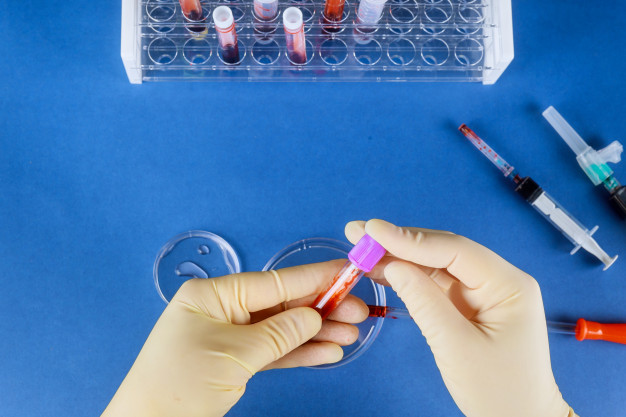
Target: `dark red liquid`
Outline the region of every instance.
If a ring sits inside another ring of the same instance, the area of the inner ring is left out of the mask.
[[[343,301],[357,281],[359,277],[360,272],[356,267],[338,291],[337,291],[323,304],[323,300],[338,279],[342,277],[343,270],[338,273],[333,279],[327,288],[323,292],[319,294],[315,301],[312,303],[311,308],[315,309],[322,317],[322,319],[326,319],[335,308]]]
[[[200,22],[197,24],[186,24],[186,26],[191,32],[201,33],[208,29],[205,24],[201,24],[204,18],[203,14],[203,10],[199,2],[200,1],[186,0],[180,0],[180,2],[183,13],[188,20],[195,22]]]
[[[240,60],[238,47],[237,43],[233,45],[229,45],[225,48],[222,48],[222,57],[223,61],[229,64],[238,64]]]
[[[344,8],[345,0],[326,0],[324,11],[324,16],[328,21],[335,22],[340,22],[343,18],[343,12]]]
[[[369,311],[369,316],[372,317],[385,317],[387,312],[387,308],[386,306],[382,306],[368,305]]]
[[[289,54],[289,58],[292,63],[297,64],[305,64],[306,62],[306,56],[294,52]]]
[[[398,319],[398,317],[396,316],[388,316],[387,313],[388,307],[386,306],[382,306],[368,305],[369,313],[369,317],[384,317],[394,319]]]

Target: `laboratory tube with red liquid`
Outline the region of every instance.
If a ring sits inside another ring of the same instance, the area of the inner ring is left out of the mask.
[[[304,31],[303,16],[302,12],[297,7],[288,7],[283,13],[283,21],[286,40],[286,48],[289,61],[294,64],[301,65],[307,62],[306,44]]]
[[[203,15],[203,11],[200,0],[179,0],[182,12],[184,16],[188,21],[193,22],[201,22],[205,20],[206,16]],[[193,32],[203,32],[207,30],[206,25],[201,24],[199,25],[185,25],[189,30]]]
[[[326,319],[335,308],[343,301],[350,291],[357,283],[364,274],[371,271],[378,262],[382,259],[386,252],[384,248],[370,236],[366,234],[352,249],[348,255],[348,261],[335,276],[325,290],[321,292],[311,306],[314,309],[322,316],[322,319]]]
[[[239,63],[240,59],[235,23],[232,11],[228,6],[219,6],[214,9],[213,14],[213,18],[218,38],[221,51],[221,56],[223,61],[228,64],[235,64]]]
[[[345,0],[326,0],[324,7],[323,16],[328,22],[341,22],[343,18],[343,14],[344,10]]]

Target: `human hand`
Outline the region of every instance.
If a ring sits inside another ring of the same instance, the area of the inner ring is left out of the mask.
[[[554,378],[551,367],[545,317],[539,286],[535,280],[488,249],[466,238],[447,232],[414,228],[401,228],[380,220],[364,222],[351,222],[346,225],[346,237],[355,244],[366,232],[387,250],[388,254],[368,276],[392,287],[401,298],[429,344],[445,384],[459,408],[467,417],[562,417],[575,415],[562,397]]]
[[[187,416],[222,416],[243,396],[247,381],[260,370],[301,366],[311,366],[339,361],[344,354],[340,346],[354,343],[358,336],[358,328],[348,323],[359,323],[367,318],[368,312],[365,302],[353,296],[346,299],[323,323],[319,314],[308,307],[345,261],[333,261],[317,264],[305,265],[273,271],[244,273],[209,279],[192,279],[183,284],[157,322],[131,369],[102,416]]]

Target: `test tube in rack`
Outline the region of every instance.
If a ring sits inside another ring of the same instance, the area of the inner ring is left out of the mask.
[[[287,54],[289,60],[294,64],[301,65],[307,62],[306,44],[304,31],[303,16],[302,12],[297,7],[288,7],[283,13],[283,22],[285,34]]]
[[[238,44],[233,14],[230,8],[226,6],[219,6],[213,10],[213,17],[221,51],[221,55],[224,62],[228,64],[237,64],[240,60]]]

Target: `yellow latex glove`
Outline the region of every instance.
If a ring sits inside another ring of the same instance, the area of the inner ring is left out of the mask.
[[[351,222],[346,227],[346,235],[350,241],[357,242],[365,232],[382,245],[389,253],[368,276],[384,280],[397,292],[427,340],[446,386],[460,409],[468,417],[563,417],[576,415],[563,399],[553,376],[550,360],[546,323],[540,290],[535,280],[488,249],[466,238],[447,232],[413,228],[400,228],[379,219],[366,222]]]
[[[195,279],[186,282],[176,294],[157,322],[131,369],[102,416],[142,416],[207,417],[224,415],[243,395],[247,381],[259,370],[316,365],[335,362],[343,357],[341,346],[353,343],[358,338],[358,328],[346,323],[357,323],[367,319],[368,311],[363,301],[352,296],[339,306],[323,324],[318,313],[307,307],[297,307],[310,305],[318,294],[346,261],[333,261],[266,272],[245,273],[210,279]]]

